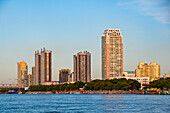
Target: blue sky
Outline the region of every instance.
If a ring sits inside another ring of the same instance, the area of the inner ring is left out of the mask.
[[[52,50],[53,54],[53,80],[58,80],[58,73],[59,69],[67,68],[73,70],[73,55],[81,51],[89,51],[92,55],[92,79],[101,78],[101,38],[102,34],[105,29],[120,29],[124,38],[124,70],[134,71],[139,62],[144,62],[148,63],[152,62],[156,62],[161,65],[161,76],[166,73],[170,73],[170,2],[167,0],[23,0],[0,0],[0,52],[1,50],[0,59],[0,83],[15,83],[17,75],[16,71],[17,69],[17,62],[25,60],[28,63],[29,73],[31,73],[31,66],[34,66],[34,51],[45,47],[49,50]]]

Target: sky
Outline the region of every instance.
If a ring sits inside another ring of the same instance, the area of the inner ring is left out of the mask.
[[[124,71],[134,71],[139,62],[146,62],[144,63],[157,62],[161,67],[161,77],[166,73],[170,73],[170,0],[14,0],[0,0],[0,73],[0,84],[9,83],[16,83],[17,77],[17,62],[24,61],[28,64],[29,73],[31,73],[31,67],[35,65],[34,54],[36,50],[39,50],[44,47],[48,50],[52,50],[52,80],[59,80],[59,69],[69,69],[73,71],[73,55],[74,55],[81,51],[86,51],[86,50],[92,54],[92,79],[100,79],[102,75],[101,74],[101,37],[105,29],[120,29],[123,35],[124,59]]]

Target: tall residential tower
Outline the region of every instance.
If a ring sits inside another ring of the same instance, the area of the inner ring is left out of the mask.
[[[103,34],[105,34],[102,37],[102,78],[103,80],[108,79],[113,79],[115,77],[121,77],[123,74],[123,36],[121,34],[120,29],[108,29],[106,30],[105,30]]]
[[[74,79],[75,81],[90,82],[91,80],[91,53],[90,53],[86,51],[84,53],[80,52],[76,55],[74,55]]]
[[[45,47],[42,51],[42,48],[40,54],[38,49],[36,53],[35,51],[35,85],[40,85],[44,83],[46,81],[50,81],[52,80],[51,76],[52,78],[52,51],[45,50]]]

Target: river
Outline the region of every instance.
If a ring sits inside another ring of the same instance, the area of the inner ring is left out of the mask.
[[[149,113],[153,112],[162,113],[166,113],[170,112],[170,95],[137,95],[133,94],[115,95],[90,94],[1,94],[0,97],[0,112],[9,113],[15,112],[16,113],[33,113],[46,112],[50,113],[61,112],[87,112],[106,113],[106,112],[113,113],[130,113],[134,112],[141,113]]]

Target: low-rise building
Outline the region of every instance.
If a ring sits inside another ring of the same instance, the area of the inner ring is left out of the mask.
[[[166,78],[170,77],[170,74],[166,74],[165,73],[164,78]]]
[[[149,77],[116,77],[114,78],[119,79],[124,78],[128,80],[129,79],[135,80],[139,82],[140,84],[141,82],[141,88],[142,90],[144,86],[145,87],[147,85],[149,85]]]
[[[124,77],[135,77],[135,71],[124,71],[123,74]]]
[[[55,85],[62,84],[62,82],[60,81],[46,81],[41,85]]]

